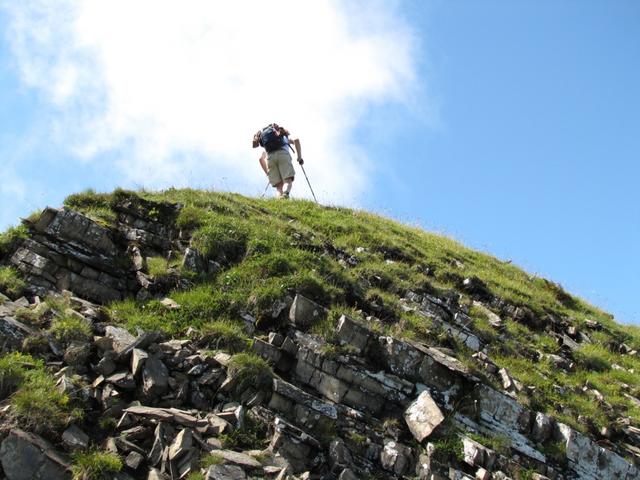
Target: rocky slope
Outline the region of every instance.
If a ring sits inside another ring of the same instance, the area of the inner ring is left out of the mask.
[[[229,195],[174,191],[160,195],[118,191],[109,195],[86,194],[69,197],[66,208],[47,208],[3,238],[0,313],[0,389],[1,411],[0,479],[116,478],[167,479],[319,478],[344,480],[365,478],[476,479],[640,479],[640,438],[636,330],[616,325],[609,317],[566,293],[557,285],[527,275],[490,257],[479,257],[444,239],[441,243],[392,222],[341,209],[327,209],[304,202],[260,201]],[[418,242],[430,241],[426,257]]]

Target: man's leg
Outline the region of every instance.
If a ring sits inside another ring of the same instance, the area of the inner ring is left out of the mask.
[[[279,197],[280,199],[283,195],[283,186],[284,182],[280,182],[275,185],[277,192],[278,199]]]
[[[294,179],[294,177],[288,177],[284,179],[283,184],[284,188],[283,189],[283,193],[285,197],[288,197],[290,193],[292,187],[292,183]]]

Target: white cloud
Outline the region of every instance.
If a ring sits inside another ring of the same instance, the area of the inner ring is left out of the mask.
[[[166,0],[21,0],[2,3],[10,18],[9,37],[25,84],[42,91],[56,110],[55,136],[85,162],[113,155],[127,182],[147,186],[186,185],[211,186],[225,177],[234,188],[248,190],[265,181],[257,164],[258,152],[249,147],[254,131],[275,120],[301,138],[307,171],[317,190],[325,200],[342,201],[355,197],[365,189],[371,166],[364,150],[353,142],[354,127],[371,106],[386,102],[405,102],[415,86],[415,43],[411,29],[389,1],[326,1],[302,2],[294,0],[214,2],[207,0],[172,1]],[[307,192],[300,175],[295,193]]]

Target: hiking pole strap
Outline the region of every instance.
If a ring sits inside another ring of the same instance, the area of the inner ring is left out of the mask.
[[[311,192],[314,199],[316,203],[319,203],[312,188],[305,170],[303,165],[301,163],[300,167],[301,167],[306,180]]]

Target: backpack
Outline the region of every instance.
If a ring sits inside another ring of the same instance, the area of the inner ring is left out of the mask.
[[[285,137],[288,133],[287,131],[276,124],[271,124],[261,130],[259,137],[259,143],[269,153],[282,148],[286,146],[287,144]]]

